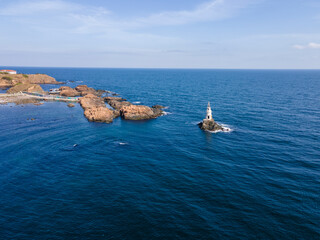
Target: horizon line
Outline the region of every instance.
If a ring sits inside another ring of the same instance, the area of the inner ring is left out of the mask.
[[[181,68],[160,67],[72,67],[66,66],[68,67],[50,66],[12,66],[0,65],[0,68],[17,68],[21,67],[26,68],[53,68],[80,69],[132,69],[132,70],[136,69],[140,69],[161,70],[313,70],[315,71],[320,70],[320,67],[319,69],[309,68],[195,68],[185,68],[181,67]]]

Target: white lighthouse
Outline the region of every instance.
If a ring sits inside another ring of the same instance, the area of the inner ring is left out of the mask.
[[[210,106],[210,102],[208,102],[207,110],[206,115],[205,121],[206,120],[212,120],[212,111]]]

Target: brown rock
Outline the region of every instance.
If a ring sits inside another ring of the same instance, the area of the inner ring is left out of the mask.
[[[106,102],[113,108],[117,110],[119,110],[124,106],[128,106],[133,105],[129,102],[125,101],[109,100]]]
[[[131,103],[120,97],[105,97],[104,100],[113,108],[117,110],[119,110],[120,116],[125,119],[132,120],[142,120],[155,118],[162,115],[163,111],[161,110],[162,106],[158,105],[157,105],[152,108],[142,105],[135,105]]]
[[[96,92],[90,91],[84,91],[80,92],[80,94],[81,96],[85,96],[89,94],[97,95],[94,93]]]
[[[161,115],[160,112],[156,112],[151,108],[147,106],[141,105],[134,105],[133,104],[126,106],[122,106],[122,108],[120,110],[120,114],[122,118],[129,120],[143,120],[155,118]]]
[[[71,107],[75,107],[75,105],[71,103],[70,103],[66,106]]]
[[[155,105],[153,106],[152,107],[152,108],[159,109],[164,109],[165,107],[161,105]]]
[[[127,100],[121,97],[105,97],[102,99],[105,99],[103,100],[107,102],[112,100],[121,101],[125,101]]]
[[[12,93],[25,92],[31,92],[29,93],[35,92],[40,93],[44,93],[44,91],[41,87],[40,85],[36,84],[18,84],[14,86],[7,90],[7,93],[14,94]]]
[[[71,88],[71,89],[62,90],[60,93],[61,96],[73,97],[78,96],[81,94],[77,91]]]
[[[45,74],[15,74],[11,75],[5,74],[0,74],[0,87],[10,87],[15,85],[19,83],[30,84],[61,84],[61,82],[58,82],[53,78]],[[8,78],[10,79],[5,79]]]
[[[56,81],[56,79],[45,74],[29,74],[25,75],[28,76],[27,78],[23,75],[25,74],[16,74],[18,75],[22,75],[23,80],[21,81],[26,83],[41,84],[62,84],[62,82],[60,82]],[[15,75],[14,78],[16,77]]]
[[[12,80],[8,80],[4,79],[1,78],[1,74],[0,77],[0,88],[5,88],[10,87],[14,84],[12,84]]]
[[[59,89],[59,91],[69,90],[73,90],[74,89],[68,86],[61,86]]]
[[[96,96],[92,94],[88,94],[85,96],[80,98],[80,104],[84,110],[84,114],[86,118],[90,121],[101,122],[111,123],[113,120],[113,118],[117,117],[119,113],[116,112],[107,108],[102,98]]]
[[[207,119],[204,119],[203,122],[202,122],[198,124],[199,126],[202,130],[211,131],[222,131],[226,130],[212,119],[211,120]]]
[[[80,85],[76,87],[75,86],[75,90],[80,91],[78,92],[88,91],[90,88],[86,85]]]
[[[84,97],[82,97],[78,100],[80,100],[80,104],[84,109],[96,107],[106,107],[106,106],[103,100],[100,98],[92,94],[89,94]]]
[[[98,91],[94,89],[89,87],[86,85],[80,85],[75,88],[76,91],[77,89],[78,93],[79,91],[81,96],[85,96],[89,94],[92,94],[97,96],[101,96],[102,94],[103,93],[99,91],[103,91],[101,90]]]
[[[105,90],[101,90],[99,89],[97,90],[96,91],[97,96],[101,96],[100,97],[105,93],[107,92]]]
[[[111,110],[105,107],[98,107],[96,108],[89,108],[84,111],[84,114],[89,121],[100,122],[112,123],[114,116],[114,112]]]

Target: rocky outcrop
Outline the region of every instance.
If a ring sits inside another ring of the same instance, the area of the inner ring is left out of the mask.
[[[74,97],[81,95],[79,94],[81,93],[72,88],[67,86],[63,86],[59,88],[60,94],[61,96]]]
[[[0,74],[0,87],[11,87],[16,85],[20,83],[27,84],[61,84],[61,82],[56,81],[54,78],[49,76],[45,74]]]
[[[90,88],[86,85],[79,85],[74,89],[80,92],[87,91],[88,91],[92,88]]]
[[[0,77],[0,88],[7,88],[13,86],[12,81],[13,80],[8,80],[4,78],[4,79],[1,78],[1,74]]]
[[[61,91],[68,90],[72,90],[74,89],[68,86],[62,86],[58,89],[61,93]]]
[[[159,117],[159,116],[163,115],[163,111],[160,109],[163,107],[157,107],[161,105],[157,105],[151,108],[147,106],[141,105],[135,105],[129,102],[122,98],[118,97],[105,97],[104,100],[113,108],[119,111],[120,115],[123,119],[132,120],[145,120]]]
[[[120,112],[120,116],[125,119],[130,120],[145,120],[149,119],[156,118],[162,115],[162,111],[158,109],[151,108],[147,106],[141,105],[136,105],[130,104],[132,105],[125,105],[121,107]]]
[[[223,131],[228,130],[224,128],[213,120],[214,119],[208,120],[209,119],[204,119],[203,122],[199,123],[198,125],[202,130],[211,131],[215,131],[213,132],[219,131]]]
[[[113,100],[118,101],[125,101],[127,100],[121,97],[104,97],[104,101],[108,102],[109,101]]]
[[[40,93],[44,93],[44,91],[41,87],[40,85],[36,84],[18,84],[14,86],[7,90],[7,93],[11,94],[15,93],[24,92],[31,92],[29,93],[35,92]]]
[[[96,90],[93,88],[91,88],[86,85],[80,85],[76,87],[75,90],[79,92],[81,96],[85,96],[89,94],[92,94],[100,97],[105,91],[103,90]]]
[[[107,103],[113,108],[119,111],[123,108],[121,107],[133,105],[130,102],[126,101],[110,100],[108,100]]]
[[[111,123],[115,117],[119,116],[119,112],[111,110],[107,108],[102,98],[96,96],[92,94],[88,94],[85,96],[80,98],[80,104],[84,110],[84,114],[86,118],[90,121]]]
[[[115,116],[112,110],[109,109],[105,107],[99,107],[95,108],[91,108],[84,110],[84,114],[86,118],[90,121],[96,122],[100,122],[111,123],[113,120]]]
[[[56,81],[56,79],[52,77],[45,74],[27,74],[29,75],[21,74],[16,74],[18,75],[22,75],[23,79],[20,81],[23,82],[37,84],[62,84],[62,82],[60,82]],[[26,76],[28,77],[25,77]]]
[[[159,109],[164,109],[165,107],[161,105],[155,105],[153,106],[152,107],[152,108]]]
[[[95,107],[106,107],[102,99],[92,94],[89,94],[84,97],[79,98],[80,104],[84,109]]]

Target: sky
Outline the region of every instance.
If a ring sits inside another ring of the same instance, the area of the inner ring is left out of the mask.
[[[320,0],[153,0],[27,0],[0,0],[0,65],[5,66],[75,67],[132,68],[181,68],[246,69],[320,69]]]

